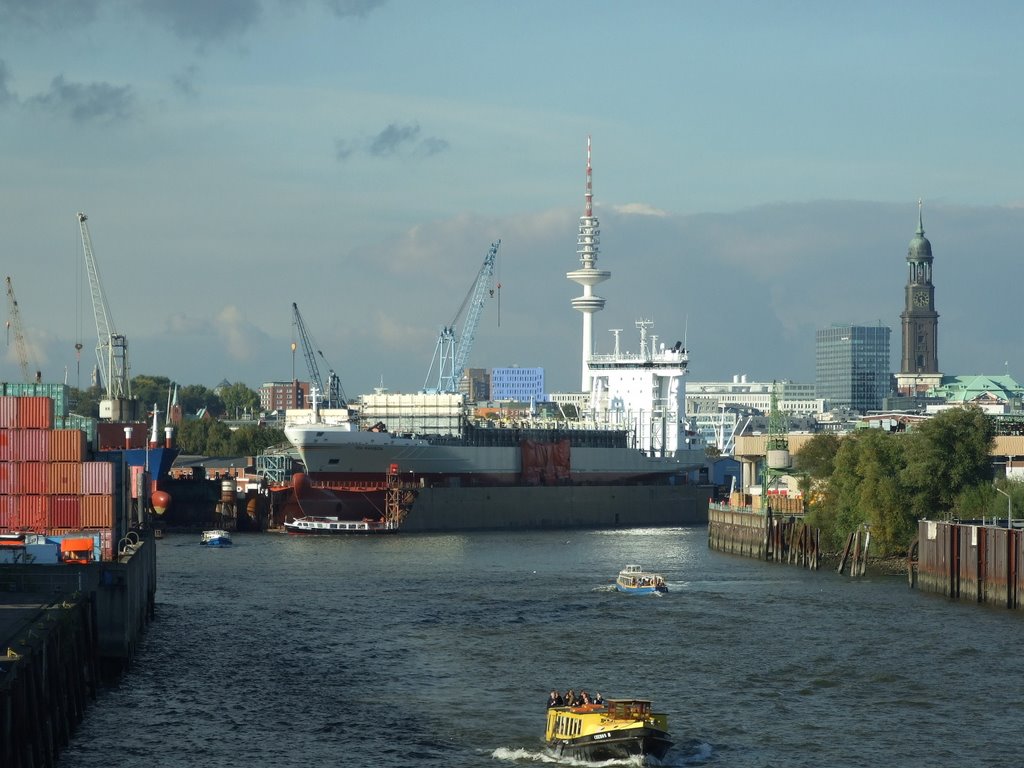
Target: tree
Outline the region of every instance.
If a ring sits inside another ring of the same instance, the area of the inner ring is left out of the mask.
[[[827,432],[814,435],[795,455],[795,467],[800,470],[799,486],[804,497],[812,503],[816,495],[815,490],[823,485],[833,473],[836,454],[839,450],[840,438],[834,433]]]
[[[164,376],[156,376],[140,375],[132,378],[131,384],[133,396],[141,402],[143,412],[151,410],[155,404],[163,412],[166,408],[171,385],[170,379]]]
[[[245,413],[253,413],[258,410],[260,402],[258,393],[250,389],[243,383],[235,383],[220,390],[219,395],[224,404],[227,418],[237,418],[238,414]]]
[[[187,385],[180,388],[178,392],[178,401],[184,414],[195,414],[204,409],[211,413],[216,415],[224,412],[224,404],[220,397],[212,390],[202,385]]]
[[[287,442],[283,430],[261,426],[244,426],[235,430],[232,434],[231,440],[232,448],[231,455],[255,456],[271,446],[277,445]]]
[[[915,516],[919,518],[948,516],[954,508],[958,495],[971,486],[991,483],[991,452],[994,436],[994,425],[979,408],[950,408],[923,423],[909,434],[907,465],[902,480],[912,489]]]

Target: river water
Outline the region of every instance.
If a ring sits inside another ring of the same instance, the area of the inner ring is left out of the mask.
[[[156,612],[134,664],[118,686],[103,690],[59,762],[62,768],[149,766],[164,768],[251,768],[255,766],[410,766],[513,768],[551,763],[542,747],[546,693],[554,687],[651,698],[667,714],[675,742],[666,764],[738,768],[806,766],[1023,766],[1024,617],[1015,612],[956,603],[909,589],[900,577],[858,579],[720,554],[707,550],[705,527],[679,529],[407,535],[361,539],[302,539],[279,534],[237,535],[233,549],[207,550],[196,535],[169,535],[157,543],[159,577]],[[613,591],[614,574],[627,562],[663,573],[671,589],[666,595],[626,596]]]

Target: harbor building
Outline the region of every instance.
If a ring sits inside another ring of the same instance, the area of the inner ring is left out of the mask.
[[[483,402],[491,399],[490,390],[490,373],[487,369],[479,368],[465,368],[459,381],[459,391],[466,396],[467,402]]]
[[[896,389],[900,395],[915,397],[942,383],[942,375],[939,371],[937,352],[938,313],[935,308],[935,287],[933,283],[933,258],[931,244],[924,234],[921,202],[919,199],[919,217],[917,230],[909,245],[907,255],[908,274],[905,289],[905,307],[900,316],[902,327],[902,349],[900,369],[896,377]]]
[[[863,414],[873,410],[880,410],[890,389],[890,339],[891,329],[880,324],[874,326],[843,324],[835,324],[816,332],[816,374],[815,389],[816,397],[823,399],[827,409],[847,409]]]
[[[310,382],[293,380],[285,382],[266,382],[259,388],[260,407],[264,412],[269,413],[276,411],[281,413],[289,409],[303,409],[308,407],[310,392]],[[322,393],[318,393],[318,397],[322,397]]]
[[[544,369],[540,367],[504,367],[502,368],[492,368],[490,372],[490,395],[489,400],[498,401],[539,402],[545,399],[544,390]]]
[[[799,383],[786,380],[773,382],[767,381],[750,381],[746,374],[733,375],[731,381],[686,381],[686,416],[697,434],[706,444],[715,446],[724,454],[730,454],[736,436],[750,429],[757,429],[762,415],[770,413],[773,390],[776,396],[778,409],[792,417],[810,417],[821,413],[825,410],[824,400],[815,396],[815,385],[811,383]]]

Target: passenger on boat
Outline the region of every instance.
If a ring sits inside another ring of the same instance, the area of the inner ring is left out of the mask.
[[[596,692],[592,702],[597,705],[604,705],[605,702],[600,692]]]
[[[584,689],[580,694],[578,706],[585,706],[593,703],[592,699]]]
[[[547,708],[558,707],[563,706],[564,702],[563,698],[556,690],[552,690],[549,695],[549,698],[547,704]]]
[[[563,702],[564,706],[570,707],[577,706],[576,702],[577,698],[574,690],[569,688],[564,696]]]

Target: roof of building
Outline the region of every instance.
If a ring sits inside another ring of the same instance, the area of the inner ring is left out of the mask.
[[[994,398],[1005,401],[1024,396],[1024,387],[1008,375],[989,376],[985,375],[971,375],[967,376],[943,376],[941,384],[928,392],[929,396],[937,396],[945,398],[947,402],[967,403]]]
[[[925,260],[930,261],[932,258],[931,245],[928,239],[924,235],[923,222],[921,208],[921,201],[919,201],[919,223],[914,237],[909,244],[907,257],[908,261],[916,261]]]

